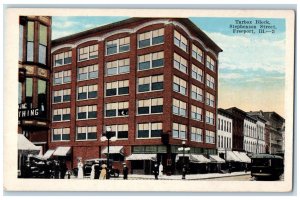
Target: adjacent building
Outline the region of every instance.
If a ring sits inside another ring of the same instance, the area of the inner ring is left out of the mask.
[[[49,93],[50,89],[50,77],[51,67],[50,63],[51,43],[51,17],[43,16],[20,16],[19,21],[19,72],[18,95],[19,112],[18,121],[18,133],[22,134],[34,144],[41,147],[44,153],[48,147],[47,145],[48,139],[48,134],[50,122],[50,97]]]
[[[50,150],[61,148],[61,155],[69,158],[71,167],[76,167],[77,159],[105,158],[107,151],[107,142],[99,139],[108,132],[114,134],[118,140],[110,143],[110,158],[114,160],[116,166],[126,161],[130,168],[136,172],[151,173],[151,162],[155,160],[162,163],[166,172],[174,172],[176,168],[176,157],[183,153],[178,149],[183,145],[182,140],[190,149],[189,154],[204,155],[216,155],[216,128],[218,89],[218,55],[222,50],[202,31],[188,19],[164,18],[131,18],[126,20],[107,25],[58,39],[52,41],[52,63],[53,71],[51,80],[52,106],[51,112],[52,116],[51,131],[49,135]]]
[[[217,147],[218,153],[220,157],[225,159],[227,151],[232,151],[232,126],[233,122],[232,117],[230,113],[223,109],[219,108],[218,111],[218,117],[217,136]]]
[[[264,120],[266,121],[265,125],[265,129],[266,135],[265,133],[266,139],[265,137],[266,145],[266,152],[268,152],[271,154],[284,154],[284,150],[283,146],[284,142],[284,137],[285,119],[281,116],[275,112],[269,112],[258,111],[254,112],[250,112],[250,114],[255,115],[263,116]]]

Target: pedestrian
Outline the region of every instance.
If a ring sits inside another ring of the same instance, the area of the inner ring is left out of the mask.
[[[186,165],[183,165],[182,172],[182,179],[186,179],[185,178],[187,171]]]
[[[229,172],[230,174],[232,170],[231,163],[229,163]]]
[[[60,164],[60,173],[61,171],[60,178],[63,179],[64,179],[66,174],[67,169],[66,162],[65,161],[61,161]]]
[[[59,179],[60,175],[60,168],[59,161],[55,160],[54,163],[55,161],[54,168],[54,177],[55,179]]]
[[[126,180],[128,179],[128,166],[127,168],[126,163],[123,163],[123,179]]]
[[[90,179],[94,179],[95,177],[95,164],[93,164],[91,168],[91,170]]]
[[[160,163],[159,168],[159,176],[161,177],[163,174],[163,167],[162,163]]]
[[[83,179],[83,165],[81,159],[78,159],[78,174],[77,178],[82,179]]]
[[[101,170],[99,179],[102,180],[106,179],[106,174],[107,172],[105,163],[104,165],[103,163],[101,167],[103,168]]]
[[[99,179],[101,169],[100,166],[99,162],[95,161],[97,162],[94,164],[95,173],[95,177],[93,178],[98,179]]]
[[[153,173],[154,175],[156,180],[158,180],[159,170],[158,164],[156,162],[154,166]]]

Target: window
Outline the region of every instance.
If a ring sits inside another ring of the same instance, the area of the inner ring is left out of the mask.
[[[180,93],[183,95],[187,95],[187,82],[184,80],[176,76],[173,76],[173,91]]]
[[[27,28],[27,61],[32,62],[34,61],[34,22],[28,21]]]
[[[207,86],[213,89],[215,88],[215,81],[213,77],[208,74],[207,73],[207,77],[205,78],[207,78],[206,83]]]
[[[76,140],[96,140],[97,138],[97,126],[88,126],[86,127],[77,127],[77,136]]]
[[[173,123],[173,125],[172,134],[173,138],[182,139],[186,139],[187,127],[186,125],[175,123]]]
[[[53,112],[53,121],[69,121],[70,119],[70,108],[64,108],[62,109],[54,109]]]
[[[111,131],[109,132],[113,133],[114,136],[118,139],[128,139],[128,124],[122,124],[118,125],[107,125],[106,128],[106,130],[108,126],[109,127],[111,128]]]
[[[160,52],[158,52],[144,55],[138,56],[138,70],[146,70],[156,68],[163,67],[164,65],[164,52],[162,51]]]
[[[108,96],[125,95],[129,94],[129,80],[125,80],[121,81],[117,81],[108,83],[106,83],[106,90],[105,95]]]
[[[214,114],[208,111],[206,111],[206,123],[209,124],[214,125]]]
[[[204,141],[203,140],[202,128],[201,130],[201,128],[191,127],[191,141],[200,142]]]
[[[200,101],[202,102],[203,100],[203,90],[200,88],[194,85],[192,85],[191,94],[191,98],[195,100]]]
[[[175,30],[174,33],[174,44],[186,52],[188,51],[187,46],[188,45],[186,37],[185,37]]]
[[[206,95],[206,105],[208,105],[212,107],[214,107],[215,103],[215,99],[214,95],[211,94],[207,92]]]
[[[124,38],[118,39],[111,41],[106,42],[106,55],[110,55],[118,53],[126,52],[130,50],[130,37],[126,37]]]
[[[187,74],[187,60],[175,53],[174,54],[174,68],[175,68],[181,71],[186,74]]]
[[[106,63],[106,75],[108,76],[120,74],[129,73],[130,69],[130,64],[129,66],[130,61],[128,57],[127,59],[118,60]]]
[[[156,76],[152,76],[146,77],[138,78],[138,92],[145,92],[154,91],[163,90],[163,75],[154,75]]]
[[[191,105],[191,118],[198,121],[202,121],[202,109],[196,106]]]
[[[65,52],[54,55],[54,67],[63,65],[70,64],[72,61],[72,51],[69,51]]]
[[[82,106],[77,108],[77,119],[96,119],[97,117],[97,105],[91,105],[89,106]]]
[[[40,110],[41,111],[40,116],[42,117],[46,117],[47,99],[47,82],[43,80],[39,79],[38,80],[38,107]]]
[[[218,118],[218,130],[220,130],[220,118]]]
[[[71,70],[66,70],[68,71],[63,71],[55,73],[54,74],[54,85],[58,85],[68,83],[72,82],[71,81]]]
[[[139,34],[138,37],[138,47],[141,48],[147,47],[153,45],[160,44],[164,42],[164,29],[162,28],[160,29],[143,33]]]
[[[193,78],[201,82],[203,82],[203,71],[199,68],[192,64],[192,78]]]
[[[98,78],[98,65],[92,65],[90,66],[89,66],[78,68],[78,72],[77,79],[79,81],[93,79]]]
[[[78,87],[77,94],[77,99],[79,100],[92,99],[97,98],[98,85],[88,85],[90,86],[86,86]]]
[[[155,99],[139,100],[138,103],[138,113],[139,115],[144,114],[150,114],[159,113],[163,113],[163,98],[153,98]]]
[[[53,103],[69,102],[71,98],[70,99],[71,95],[70,97],[71,91],[71,89],[64,89],[66,90],[62,90],[54,91],[53,94]]]
[[[21,104],[23,101],[23,96],[22,89],[23,85],[22,82],[18,82],[18,104]]]
[[[128,102],[117,102],[115,103],[107,103],[105,106],[106,110],[105,111],[105,116],[107,117],[128,116]]]
[[[214,144],[215,142],[215,132],[207,130],[206,130],[205,134],[206,132],[206,143]],[[222,145],[222,140],[221,143]]]
[[[215,71],[215,61],[209,56],[207,56],[206,64],[207,68],[208,68],[213,71]]]
[[[200,62],[203,63],[203,51],[199,48],[193,44],[192,47],[192,57],[193,57]]]
[[[154,138],[161,137],[162,131],[162,123],[141,123],[139,124],[138,125],[137,138]]]
[[[48,30],[47,26],[41,25],[40,23],[39,28],[39,63],[46,64],[46,59],[47,55],[46,57],[47,51],[47,37],[48,33],[47,35]]]
[[[57,129],[53,129],[52,134],[52,141],[69,141],[70,139],[70,128],[59,128]]]
[[[25,96],[25,100],[27,107],[27,109],[32,108],[33,92],[33,79],[31,78],[26,78],[26,85],[24,86],[26,86],[25,90],[26,88]]]
[[[24,31],[24,27],[23,25],[19,25],[19,61],[23,61],[23,47]]]
[[[184,102],[176,99],[174,97],[173,99],[173,114],[185,117],[187,116],[187,103]]]
[[[90,60],[91,59],[98,58],[98,44],[93,45],[84,47],[78,49],[78,61]]]

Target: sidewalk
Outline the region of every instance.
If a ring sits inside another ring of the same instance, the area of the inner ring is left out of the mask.
[[[241,172],[223,173],[225,174],[220,173],[216,173],[200,174],[187,174],[185,178],[187,179],[185,180],[202,180],[218,178],[227,177],[241,176],[246,175],[250,175],[250,172],[244,173],[246,172],[242,171]],[[132,174],[128,174],[128,179],[131,180],[155,180],[154,175],[148,175]],[[182,175],[178,174],[180,175],[173,175],[169,176],[163,175],[158,177],[159,180],[182,180]],[[117,178],[112,178],[109,180],[118,180],[123,179],[123,175],[121,173],[120,176]],[[76,179],[76,177],[75,176],[71,176],[71,179]],[[84,177],[84,179],[89,179],[89,177]]]
[[[217,178],[225,177],[229,177],[246,175],[250,175],[250,172],[245,173],[244,171],[242,172],[235,172],[223,174],[219,173],[198,174],[187,174],[185,177],[186,180],[201,180]],[[128,175],[129,179],[154,179],[154,175],[142,175],[134,174],[130,174]],[[169,176],[164,175],[160,176],[159,175],[158,179],[163,180],[182,180],[182,175],[173,175]],[[120,175],[121,178],[124,176]]]

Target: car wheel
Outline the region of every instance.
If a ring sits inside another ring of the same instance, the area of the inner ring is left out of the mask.
[[[118,178],[119,177],[119,173],[117,172],[115,172],[114,175],[114,177]]]

